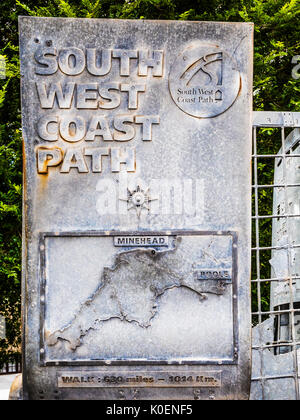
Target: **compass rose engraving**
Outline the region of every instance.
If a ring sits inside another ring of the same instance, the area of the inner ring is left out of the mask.
[[[139,219],[140,218],[142,210],[145,209],[149,212],[150,211],[150,207],[149,205],[151,201],[159,200],[156,198],[151,198],[149,194],[149,191],[150,187],[145,188],[147,189],[142,189],[140,185],[137,185],[136,189],[131,190],[127,187],[127,199],[119,198],[121,199],[119,200],[126,201],[128,205],[127,206],[128,211],[134,208]]]

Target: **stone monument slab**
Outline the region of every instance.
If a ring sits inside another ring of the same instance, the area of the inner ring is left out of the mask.
[[[19,21],[22,92],[22,112],[24,147],[23,320],[24,351],[23,394],[25,399],[248,399],[250,384],[250,279],[252,76],[253,24],[243,23],[195,22],[21,17]]]

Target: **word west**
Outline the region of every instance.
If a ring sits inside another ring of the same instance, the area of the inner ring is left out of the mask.
[[[102,160],[105,156],[110,160],[111,172],[119,172],[122,163],[128,172],[134,172],[136,168],[135,147],[108,147],[108,142],[128,142],[138,137],[145,142],[152,141],[153,126],[161,123],[158,115],[140,115],[125,112],[138,109],[143,97],[147,91],[147,77],[163,77],[164,67],[164,51],[108,49],[99,50],[87,47],[85,51],[75,47],[58,50],[52,46],[38,48],[35,54],[35,73],[40,80],[36,81],[35,88],[38,100],[43,113],[36,123],[37,134],[43,142],[50,142],[51,146],[44,143],[36,148],[37,170],[39,174],[48,174],[49,168],[60,166],[60,173],[69,173],[72,168],[79,173],[102,172]],[[88,75],[88,83],[76,82],[76,77],[83,74]],[[94,142],[99,140],[105,142],[105,147],[92,147]],[[82,141],[87,142],[86,147],[74,148],[74,144]],[[45,77],[60,74],[62,75],[55,80],[45,81]],[[131,82],[127,77],[133,75],[136,82]],[[105,76],[105,82],[100,78]],[[117,113],[120,107],[121,113]]]

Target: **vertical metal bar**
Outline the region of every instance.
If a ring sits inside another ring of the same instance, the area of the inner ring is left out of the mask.
[[[295,389],[296,393],[296,399],[299,400],[298,370],[298,363],[297,350],[295,328],[294,303],[294,298],[292,274],[292,266],[291,245],[292,241],[291,234],[290,218],[286,218],[287,226],[287,235],[288,239],[287,248],[288,272],[289,289],[290,297],[290,308],[289,317],[291,337],[291,341],[293,357]],[[287,188],[288,181],[287,166],[286,161],[287,157],[286,153],[285,136],[285,130],[284,125],[281,129],[281,135],[283,162],[282,161],[283,167],[284,193],[285,199],[285,208],[284,214],[288,213],[289,206],[288,193],[288,186]]]
[[[259,229],[259,222],[258,215],[259,217],[258,194],[258,174],[257,141],[257,134],[256,127],[254,127],[253,139],[254,159],[254,180],[255,186],[254,184],[255,198],[255,224],[256,230],[255,228],[256,234],[256,258],[257,280],[257,290],[258,310],[259,316],[258,320],[260,324],[262,322],[261,309],[261,286],[260,279],[261,281],[260,274],[260,262]]]
[[[253,146],[254,168],[254,183],[255,205],[255,229],[256,235],[255,239],[256,243],[256,262],[257,280],[256,285],[257,289],[258,321],[260,325],[262,321],[261,308],[261,286],[260,263],[260,257],[259,234],[259,220],[258,189],[258,169],[257,146],[257,128],[253,126]],[[262,399],[265,400],[265,383],[264,376],[263,349],[261,345],[262,341],[262,332],[263,331],[259,330],[260,338],[259,348],[260,362],[260,382],[262,390]]]

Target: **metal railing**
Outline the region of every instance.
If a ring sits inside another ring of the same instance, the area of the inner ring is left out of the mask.
[[[252,296],[253,350],[251,399],[281,399],[298,400],[300,396],[299,389],[300,367],[300,259],[300,129],[300,112],[254,112],[253,121],[253,179],[252,276]]]
[[[11,358],[9,362],[6,362],[1,365],[0,366],[0,375],[4,375],[17,373],[21,373],[22,369],[21,360],[21,355],[19,354],[17,354]]]

